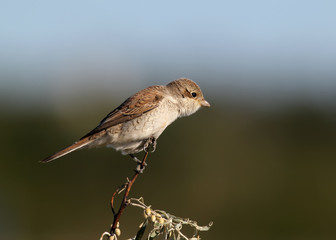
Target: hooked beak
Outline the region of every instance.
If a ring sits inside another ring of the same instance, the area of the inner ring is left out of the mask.
[[[208,103],[205,99],[204,99],[200,102],[201,106],[206,107],[210,107],[209,101]]]

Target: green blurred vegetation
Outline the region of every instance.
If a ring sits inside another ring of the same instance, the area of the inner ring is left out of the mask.
[[[212,220],[214,224],[210,231],[202,234],[203,239],[334,239],[336,235],[336,173],[336,117],[335,112],[321,110],[306,104],[299,104],[267,111],[261,109],[224,105],[219,101],[213,100],[211,109],[203,109],[191,117],[180,119],[169,127],[159,139],[156,152],[150,155],[147,168],[132,188],[131,197],[144,197],[146,202],[156,208],[163,209],[177,216],[191,218],[203,226]],[[108,111],[102,108],[88,108],[82,111],[67,112],[63,115],[45,109],[35,110],[3,110],[1,120],[1,136],[2,155],[0,165],[0,239],[98,239],[101,233],[109,229],[112,219],[109,203],[113,191],[130,176],[135,165],[129,158],[111,149],[94,149],[75,152],[48,164],[41,164],[37,162],[76,140],[94,127]],[[127,208],[121,219],[122,239],[132,237],[143,218],[142,211]]]

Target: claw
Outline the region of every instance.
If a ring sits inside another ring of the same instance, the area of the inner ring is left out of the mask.
[[[153,137],[152,140],[152,146],[153,148],[151,152],[154,152],[156,149],[157,142],[156,138]]]
[[[144,151],[147,152],[153,152],[157,149],[156,148],[157,143],[156,138],[152,137],[148,139],[147,140],[144,145]],[[149,149],[152,148],[151,150]]]

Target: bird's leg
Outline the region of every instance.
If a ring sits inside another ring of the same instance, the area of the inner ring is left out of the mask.
[[[147,139],[144,145],[143,151],[144,150],[147,155],[148,153],[149,152],[154,152],[156,148],[156,138],[152,137],[148,139]],[[138,173],[142,173],[145,168],[147,165],[147,164],[140,160],[134,155],[133,154],[129,154],[130,157],[138,164],[136,169],[134,170]]]
[[[156,148],[157,142],[156,138],[152,137],[148,139],[147,140],[144,145],[144,151],[147,152],[154,152]]]

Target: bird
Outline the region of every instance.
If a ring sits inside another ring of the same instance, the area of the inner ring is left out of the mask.
[[[99,123],[97,127],[69,146],[42,160],[43,163],[50,162],[76,150],[97,147],[111,147],[125,155],[131,156],[137,162],[141,162],[133,155],[142,151],[147,152],[150,148],[155,151],[158,138],[166,128],[169,125],[179,118],[191,115],[202,107],[210,107],[209,101],[206,101],[200,88],[195,82],[187,78],[181,78],[170,82],[166,85],[156,85],[148,87],[140,91],[128,98],[119,106],[111,112]]]

